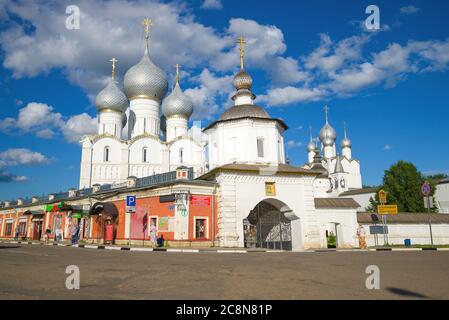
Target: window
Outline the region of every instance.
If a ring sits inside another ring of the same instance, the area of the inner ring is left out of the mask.
[[[142,162],[146,163],[147,161],[148,163],[148,150],[145,146],[142,151]]]
[[[183,152],[183,148],[181,148],[180,147],[179,152],[180,163],[183,163],[184,162],[183,155],[184,155]]]
[[[26,236],[26,222],[19,222],[19,235],[22,236]]]
[[[11,223],[6,223],[6,227],[5,234],[7,236],[11,236],[12,234],[12,229],[13,223],[9,222]]]
[[[104,152],[104,162],[109,162],[109,147],[105,147]]]
[[[195,238],[198,239],[205,239],[206,237],[206,219],[196,219],[195,224]]]
[[[263,158],[264,156],[264,139],[262,138],[257,138],[257,150],[258,156],[259,158]]]

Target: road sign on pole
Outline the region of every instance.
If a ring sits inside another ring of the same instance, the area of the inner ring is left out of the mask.
[[[428,197],[430,195],[432,188],[431,190],[431,185],[426,181],[421,187],[421,191],[424,196]]]
[[[430,184],[427,180],[421,187],[421,191],[423,195],[425,198],[425,208],[427,208],[428,213],[428,217],[429,229],[432,247],[434,244],[433,237],[432,226],[430,210],[433,205],[431,205],[431,200],[429,196],[430,196],[432,189]]]
[[[398,206],[396,205],[379,205],[378,208],[378,214],[384,215],[387,214],[398,214]]]
[[[135,213],[136,211],[136,196],[127,196],[126,199],[126,212],[129,213]]]

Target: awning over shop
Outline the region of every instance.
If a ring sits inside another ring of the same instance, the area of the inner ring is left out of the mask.
[[[48,204],[44,206],[44,211],[49,212],[68,212],[71,217],[76,218],[81,218],[81,217],[89,215],[89,211],[83,208],[83,206],[69,205],[62,202],[58,204]]]
[[[24,212],[23,215],[31,215],[33,217],[39,217],[44,215],[44,212],[41,210],[28,210]]]
[[[89,212],[90,215],[97,215],[101,214],[110,215],[115,217],[118,216],[118,212],[117,208],[113,203],[105,202],[96,202],[92,207]]]

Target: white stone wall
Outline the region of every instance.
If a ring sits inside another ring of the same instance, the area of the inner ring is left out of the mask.
[[[395,245],[404,245],[404,239],[411,239],[412,245],[430,245],[431,243],[429,225],[427,224],[387,224],[389,233],[388,236],[388,243]],[[445,245],[449,244],[449,224],[432,224],[432,228],[434,243],[436,245]],[[366,238],[368,246],[374,246],[375,244],[374,235],[369,235],[369,226],[373,224],[363,224],[366,232]],[[379,244],[384,245],[384,235],[378,235]]]
[[[316,213],[318,218],[320,230],[320,235],[323,246],[327,248],[326,229],[328,232],[333,231],[337,236],[337,242],[338,248],[352,248],[358,246],[358,241],[356,235],[358,225],[357,222],[357,213],[356,209],[316,209]]]
[[[285,163],[284,148],[284,142],[281,129],[276,121],[252,119],[240,119],[238,120],[228,121],[216,124],[215,129],[208,129],[206,133],[209,135],[209,140],[210,150],[209,157],[210,169],[235,162],[255,164],[260,163]],[[263,151],[263,157],[258,157],[257,142],[258,138],[263,139],[264,143]]]
[[[86,188],[96,184],[124,183],[129,176],[135,176],[139,178],[167,172],[173,171],[180,166],[193,167],[195,177],[203,175],[206,171],[205,146],[186,136],[176,139],[168,144],[153,136],[146,135],[142,135],[129,142],[123,141],[107,136],[95,139],[93,144],[87,136],[83,141],[82,158],[80,176],[80,188]],[[109,161],[105,163],[105,148],[109,147]],[[147,162],[144,162],[143,151],[145,147],[147,150]],[[183,148],[183,162],[181,162],[179,149]]]

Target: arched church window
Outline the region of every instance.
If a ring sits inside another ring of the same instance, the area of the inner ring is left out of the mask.
[[[104,162],[109,162],[110,160],[110,150],[109,146],[106,146],[104,149]]]
[[[142,151],[142,162],[146,163],[147,161],[148,163],[148,148],[144,147]]]
[[[258,156],[259,158],[263,158],[264,156],[264,139],[262,138],[257,138],[257,150]]]

